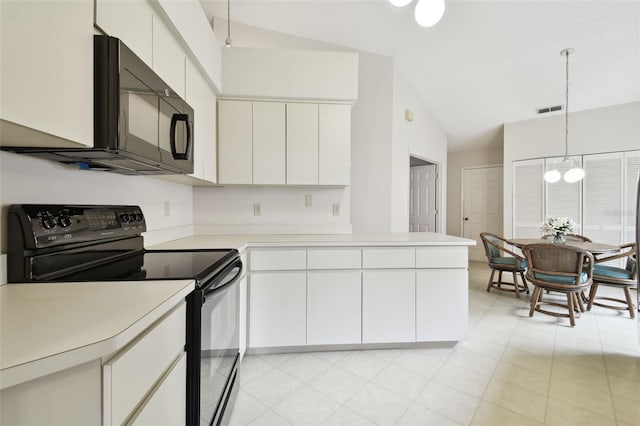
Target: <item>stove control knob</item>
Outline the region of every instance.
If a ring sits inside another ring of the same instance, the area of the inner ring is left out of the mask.
[[[130,221],[130,217],[129,214],[125,213],[121,213],[123,214],[120,214],[120,218],[121,222],[126,223],[128,223]]]
[[[140,222],[143,221],[144,218],[142,213],[138,213],[134,216],[136,216],[136,220]]]
[[[53,228],[56,225],[54,217],[50,215],[43,215],[41,218],[41,224],[44,229],[49,229]]]
[[[58,218],[58,223],[59,223],[61,227],[65,228],[70,226],[71,224],[71,219],[69,216],[63,215]]]

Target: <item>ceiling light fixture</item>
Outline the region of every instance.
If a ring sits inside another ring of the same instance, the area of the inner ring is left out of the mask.
[[[418,0],[415,9],[415,18],[418,24],[423,27],[430,27],[438,23],[444,14],[445,8],[445,0]],[[398,7],[404,7],[414,0],[388,0],[392,5]]]
[[[230,0],[227,0],[227,37],[225,40],[225,47],[232,47],[232,40],[230,36],[230,25],[231,27],[230,18]]]
[[[548,171],[544,174],[544,180],[549,183],[554,183],[559,181],[561,176],[567,183],[574,183],[583,179],[585,175],[584,170],[572,159],[568,158],[568,149],[569,117],[568,113],[569,101],[569,55],[574,52],[574,48],[566,48],[561,51],[560,54],[565,57],[565,82],[566,86],[565,95],[565,154],[561,164],[566,166],[562,168],[569,168],[562,176],[556,167]]]

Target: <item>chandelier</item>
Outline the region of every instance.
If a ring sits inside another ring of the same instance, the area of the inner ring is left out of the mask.
[[[574,48],[566,48],[561,51],[560,54],[565,57],[565,134],[564,138],[565,142],[565,155],[561,162],[562,168],[568,170],[563,174],[555,167],[544,174],[544,180],[549,183],[554,183],[559,181],[561,177],[568,183],[574,183],[583,179],[585,175],[584,170],[572,159],[568,158],[568,149],[569,117],[568,113],[569,101],[569,56],[574,52]]]
[[[430,27],[439,22],[443,15],[445,10],[445,0],[418,0],[415,9],[415,18],[418,24],[424,27]],[[388,0],[392,5],[398,7],[404,7],[414,0]]]

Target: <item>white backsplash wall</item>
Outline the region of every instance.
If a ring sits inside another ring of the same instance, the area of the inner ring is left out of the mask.
[[[349,189],[342,187],[331,188],[305,187],[228,187],[194,188],[194,226],[197,233],[351,233],[349,203]],[[311,206],[307,207],[305,203],[305,195],[311,195]],[[260,215],[254,215],[254,204],[260,204]],[[339,215],[334,216],[333,205],[339,204]]]
[[[8,206],[16,203],[123,204],[140,205],[146,217],[149,239],[145,234],[145,242],[159,243],[156,235],[162,231],[171,229],[171,235],[177,238],[175,229],[182,229],[187,233],[191,233],[193,218],[193,187],[146,176],[127,176],[103,172],[75,170],[61,164],[22,155],[5,152],[0,152],[0,200],[2,208],[2,225],[0,229],[1,253],[7,253],[6,230],[6,218]],[[169,203],[169,215],[165,217],[165,202]]]

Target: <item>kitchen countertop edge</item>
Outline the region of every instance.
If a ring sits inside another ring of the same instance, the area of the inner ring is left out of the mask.
[[[183,286],[163,300],[156,306],[141,317],[131,318],[130,322],[126,320],[129,325],[119,330],[113,330],[114,335],[94,341],[87,340],[86,344],[68,348],[67,350],[42,356],[35,357],[31,360],[13,365],[6,366],[2,365],[0,372],[0,390],[16,385],[97,359],[107,357],[123,348],[137,336],[183,300],[195,287],[195,282],[191,280],[180,280]],[[105,323],[110,318],[104,318]],[[10,342],[3,342],[3,344],[10,344]],[[92,283],[83,283],[88,286]]]

